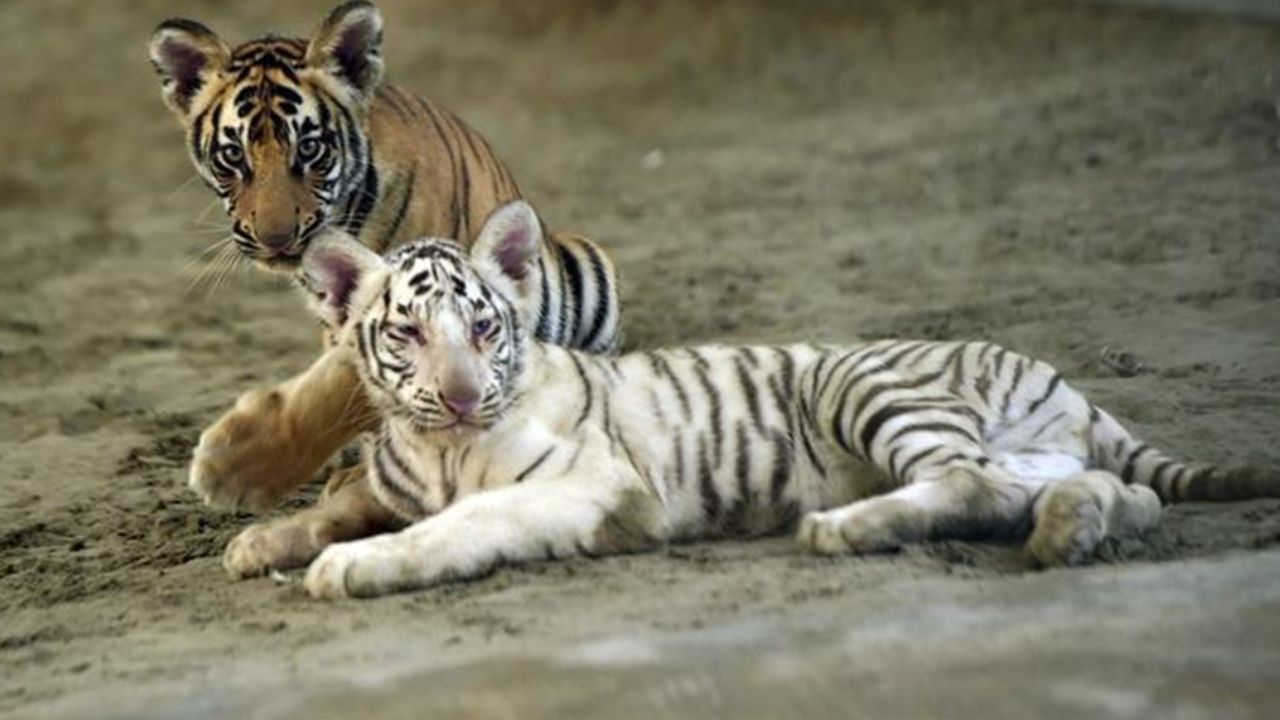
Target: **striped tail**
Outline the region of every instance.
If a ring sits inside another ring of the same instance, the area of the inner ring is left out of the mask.
[[[1135,483],[1151,487],[1164,503],[1192,501],[1238,501],[1251,499],[1280,497],[1280,473],[1267,473],[1256,467],[1219,468],[1212,466],[1193,466],[1174,460],[1157,448],[1137,440],[1114,417],[1095,407],[1091,407],[1091,463],[1116,474],[1127,484]]]

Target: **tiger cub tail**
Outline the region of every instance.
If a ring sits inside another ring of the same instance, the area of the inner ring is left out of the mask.
[[[1090,442],[1092,459],[1095,465],[1118,475],[1126,484],[1135,483],[1152,488],[1164,504],[1191,501],[1234,501],[1280,497],[1280,474],[1249,466],[1223,468],[1206,465],[1193,466],[1173,459],[1157,448],[1135,438],[1110,414],[1091,406]]]

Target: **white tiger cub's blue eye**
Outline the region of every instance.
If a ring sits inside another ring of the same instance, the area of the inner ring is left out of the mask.
[[[487,334],[492,327],[492,320],[482,318],[475,321],[472,326],[472,334],[474,339],[481,339]]]

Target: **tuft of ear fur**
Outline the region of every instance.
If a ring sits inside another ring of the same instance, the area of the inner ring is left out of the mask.
[[[500,287],[512,283],[520,296],[529,294],[522,291],[524,282],[532,277],[540,254],[543,239],[542,224],[534,209],[524,200],[515,200],[494,210],[486,220],[471,250],[471,258],[478,271],[489,280],[495,281]]]
[[[174,112],[183,117],[189,114],[193,100],[213,75],[221,71],[229,63],[231,52],[227,45],[209,28],[195,21],[184,19],[170,19],[160,24],[152,35],[149,47],[151,61],[162,80],[162,88],[165,101]]]
[[[388,267],[383,258],[345,233],[330,231],[310,244],[301,261],[301,282],[313,297],[312,308],[324,323],[333,330],[340,329],[350,319],[359,290],[380,272],[386,271]]]
[[[339,6],[333,10],[310,41],[306,54],[306,65],[326,71],[353,90],[360,97],[366,99],[372,95],[383,74],[381,51],[383,24],[380,12],[373,4],[364,0],[354,0]]]

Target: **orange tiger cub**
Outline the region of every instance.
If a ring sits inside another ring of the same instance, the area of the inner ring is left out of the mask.
[[[518,184],[484,139],[447,110],[382,82],[383,19],[372,3],[357,1],[337,6],[308,41],[268,35],[232,48],[203,24],[183,19],[167,20],[156,29],[150,44],[151,59],[161,79],[164,99],[186,129],[188,152],[199,175],[222,200],[238,250],[266,270],[295,273],[304,249],[324,229],[342,230],[378,253],[423,236],[448,236],[469,245],[492,210],[522,195]],[[209,505],[263,510],[312,477],[335,452],[375,420],[354,370],[340,357],[327,353],[305,372],[272,389],[252,391],[202,435],[193,459],[189,483]],[[520,288],[533,309],[534,333],[541,339],[591,352],[611,352],[620,344],[617,280],[612,264],[600,248],[583,237],[547,233],[536,264]],[[333,533],[339,539],[382,517],[364,518],[362,487],[353,498],[337,498]]]

